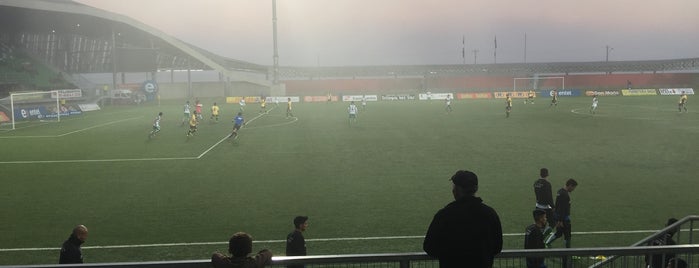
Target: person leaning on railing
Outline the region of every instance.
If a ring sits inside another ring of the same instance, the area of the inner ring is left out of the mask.
[[[263,249],[254,255],[248,256],[252,251],[252,238],[249,234],[242,232],[237,232],[229,239],[229,252],[233,255],[229,257],[218,252],[214,253],[211,261],[214,268],[251,268],[262,267],[271,264],[272,252],[267,249]]]

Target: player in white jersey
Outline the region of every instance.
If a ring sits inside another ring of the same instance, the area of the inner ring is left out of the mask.
[[[447,113],[449,113],[453,111],[451,105],[451,95],[449,95],[451,94],[447,95],[446,100],[446,105],[445,109]]]
[[[362,108],[365,112],[366,110],[366,104],[367,106],[366,98],[364,95],[362,98],[362,104],[361,102],[362,106]]]
[[[598,100],[597,95],[594,95],[592,100],[592,104],[590,109],[590,113],[593,114],[595,114],[598,104]]]
[[[357,121],[357,117],[358,109],[353,100],[351,102],[348,108],[349,118],[349,122],[350,124]]]
[[[184,110],[184,116],[181,123],[181,126],[184,126],[185,123],[188,122],[191,117],[191,114],[189,101],[186,101],[186,102],[183,108]]]
[[[246,103],[244,97],[240,99],[239,104],[239,108],[240,112],[244,112],[244,108],[246,105]]]
[[[154,119],[153,126],[152,126],[153,128],[148,137],[150,139],[154,137],[155,137],[156,133],[158,133],[160,130],[160,124],[161,118],[163,114],[162,112],[159,112],[158,116]]]

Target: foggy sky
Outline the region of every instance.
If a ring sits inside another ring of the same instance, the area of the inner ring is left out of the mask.
[[[495,41],[497,36],[497,63],[525,62],[525,33],[526,37],[526,62],[604,61],[609,45],[609,61],[668,59],[699,57],[699,0],[639,1],[635,0],[418,0],[277,0],[279,63],[284,66],[317,66],[436,64],[474,63],[474,50],[478,50],[476,63],[494,63]],[[182,40],[223,56],[270,66],[273,60],[272,0],[77,0],[78,2],[133,18]],[[465,60],[461,55],[465,46]]]

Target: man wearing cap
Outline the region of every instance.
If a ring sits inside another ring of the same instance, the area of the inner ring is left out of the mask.
[[[423,243],[423,248],[427,254],[435,258],[439,259],[440,267],[478,267],[487,268],[492,267],[494,256],[502,250],[502,229],[499,217],[493,208],[483,204],[482,199],[474,196],[478,189],[478,178],[472,171],[459,170],[450,178],[453,183],[452,192],[455,200],[436,213],[429,227]]]
[[[73,230],[70,236],[63,244],[61,248],[59,260],[59,264],[70,264],[83,263],[83,258],[81,250],[81,246],[86,240],[88,236],[88,229],[83,225],[77,225]]]
[[[296,216],[293,221],[295,228],[292,232],[287,235],[286,246],[286,256],[306,256],[307,252],[305,243],[305,239],[302,233],[305,231],[308,225],[307,221],[309,217],[305,216]],[[295,265],[293,266],[287,266],[290,268],[303,268],[305,265]]]

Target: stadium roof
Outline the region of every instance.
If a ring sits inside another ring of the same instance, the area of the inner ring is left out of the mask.
[[[272,67],[223,57],[187,43],[131,18],[67,0],[0,0],[0,36],[17,36],[24,32],[53,34],[68,39],[78,36],[80,40],[97,40],[108,45],[98,48],[106,52],[101,59],[94,59],[86,64],[78,62],[66,67],[68,72],[111,72],[113,68],[111,64],[111,43],[118,49],[135,50],[154,50],[156,55],[157,68],[162,70],[179,69],[194,69],[215,70],[232,79],[266,85],[272,84],[269,80],[257,78],[261,74],[271,77]],[[524,76],[529,75],[589,73],[646,72],[699,72],[699,58],[684,59],[633,61],[532,63],[427,65],[308,67],[280,66],[278,76],[282,79],[297,79],[339,77],[425,76],[430,74],[447,75],[468,75],[501,74]],[[96,52],[94,47],[78,47],[78,51],[70,51],[75,55],[87,52]],[[258,74],[258,76],[244,74]]]

